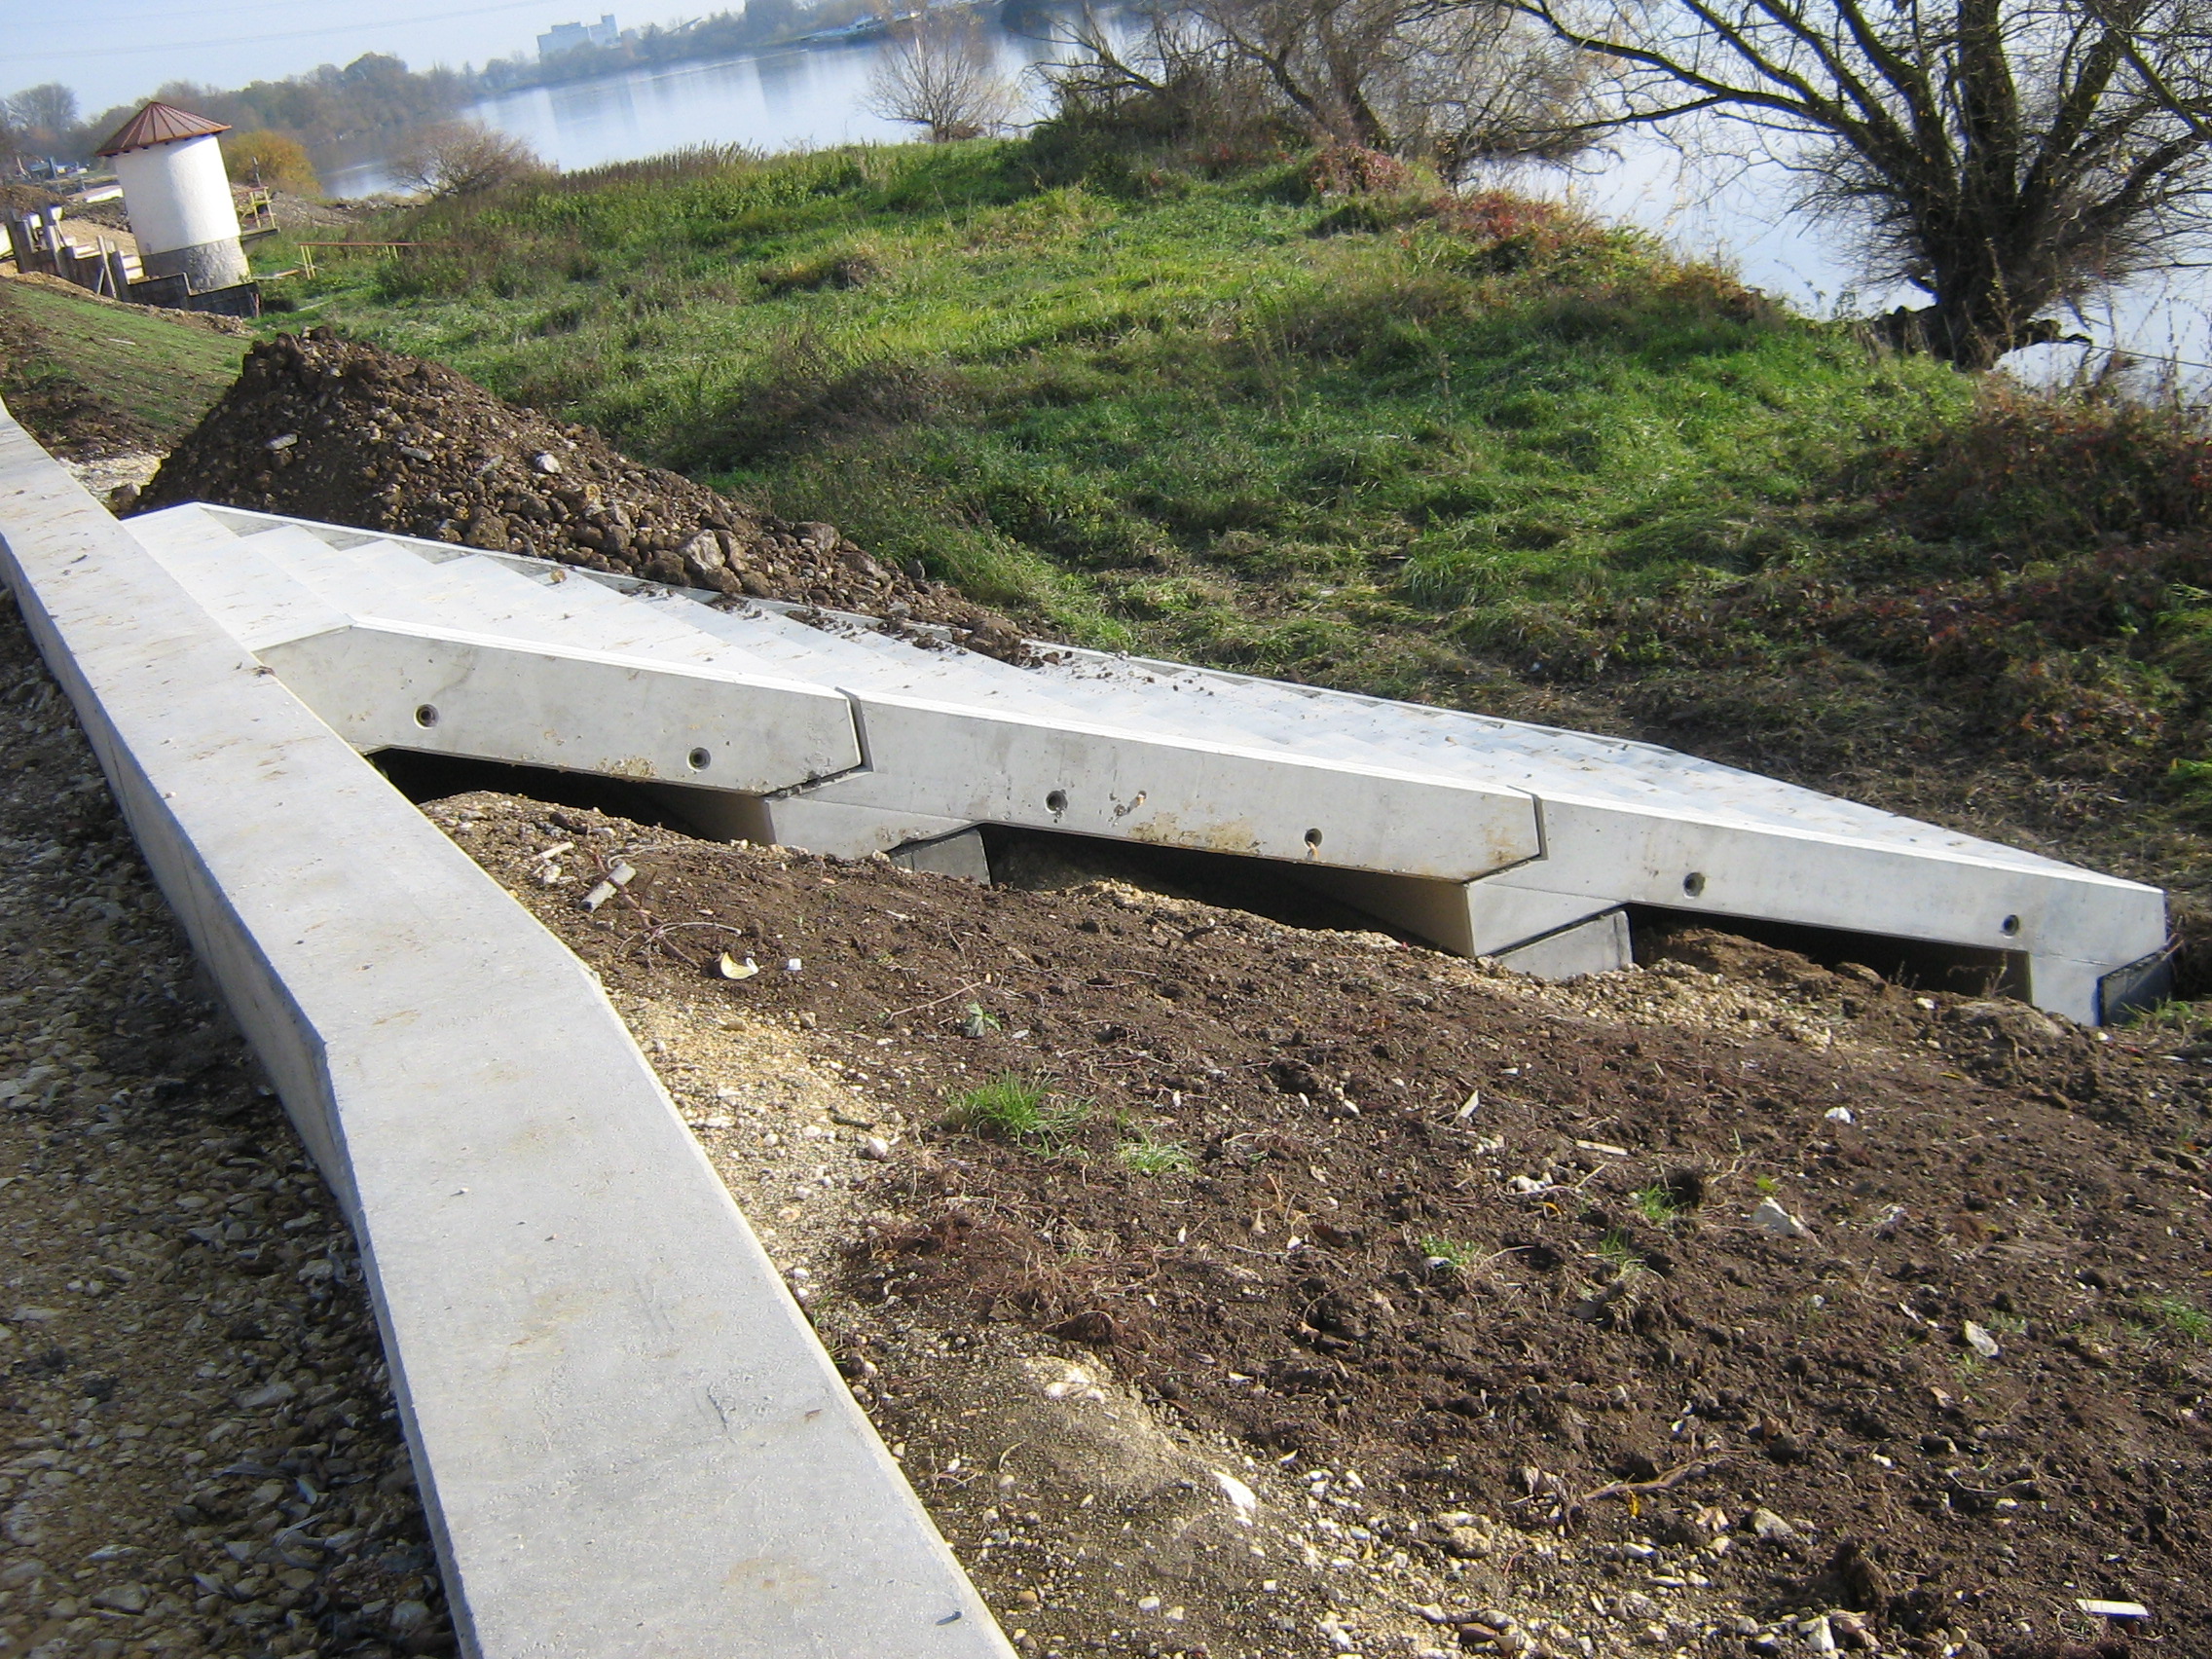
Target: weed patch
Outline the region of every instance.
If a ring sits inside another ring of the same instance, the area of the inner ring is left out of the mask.
[[[1059,1143],[1089,1121],[1092,1107],[1086,1101],[1056,1096],[1047,1084],[1038,1079],[1007,1071],[961,1094],[955,1101],[952,1117],[957,1125],[974,1132],[1007,1141],[1048,1147]]]

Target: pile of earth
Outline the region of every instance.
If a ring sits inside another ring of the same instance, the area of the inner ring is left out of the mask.
[[[1458,1551],[1444,1516],[1486,1511],[1523,1530],[1687,1560],[1639,1595],[1725,1594],[1766,1623],[1839,1604],[1862,1616],[1880,1652],[2074,1659],[2122,1636],[2079,1609],[2081,1600],[2143,1601],[2179,1650],[2212,1641],[2211,1324],[2203,1284],[2212,1072],[2171,1033],[2084,1031],[2013,1003],[1948,994],[1702,931],[1668,937],[1644,970],[1552,987],[1370,933],[1309,931],[1107,881],[1051,893],[996,889],[779,850],[733,848],[585,813],[475,794],[443,805],[458,838],[624,998],[719,1002],[725,1020],[784,1022],[884,1117],[918,1128],[856,1163],[876,1211],[814,1307],[861,1326],[856,1374],[900,1331],[1025,1331],[1099,1354],[1177,1431],[1242,1445],[1257,1463],[1362,1471],[1377,1553]],[[927,1376],[871,1409],[913,1466],[938,1467]],[[743,1164],[767,1124],[717,1100],[719,1133]],[[636,871],[617,902],[587,911],[578,896],[618,860]],[[1804,1652],[1767,1630],[1701,1651]],[[548,882],[546,855],[581,846],[580,866]]]
[[[194,500],[283,514],[548,559],[682,586],[954,626],[971,647],[1008,656],[1020,648],[1012,625],[974,607],[951,588],[878,562],[826,523],[787,523],[676,474],[623,458],[591,430],[511,405],[449,369],[315,330],[301,337],[282,335],[249,351],[237,384],[174,451],[130,509],[142,512]]]
[[[0,181],[0,212],[24,213],[53,204],[61,199],[55,193],[31,181]]]

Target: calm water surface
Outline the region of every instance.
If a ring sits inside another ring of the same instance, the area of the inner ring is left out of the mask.
[[[870,72],[892,43],[879,40],[779,50],[764,55],[643,68],[587,81],[521,92],[481,102],[467,114],[523,140],[547,161],[569,170],[653,155],[692,144],[737,144],[767,152],[911,138],[917,129],[874,115],[865,108]],[[1020,90],[1033,114],[1042,113],[1045,90],[1029,69],[1059,55],[1057,43],[992,23],[987,34],[1000,69]],[[368,155],[322,168],[325,189],[338,196],[363,196],[389,185],[380,158]]]

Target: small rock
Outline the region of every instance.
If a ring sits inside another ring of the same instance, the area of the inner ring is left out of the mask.
[[[880,1161],[887,1160],[890,1154],[890,1145],[883,1137],[870,1135],[865,1138],[860,1146],[859,1155],[864,1159]]]
[[[1446,1529],[1441,1539],[1442,1547],[1447,1555],[1459,1560],[1482,1560],[1492,1552],[1490,1540],[1470,1527],[1459,1526]]]
[[[1972,1320],[1962,1323],[1962,1336],[1967,1346],[1984,1360],[1993,1360],[1999,1357],[2002,1351],[2000,1345],[1989,1331]]]
[[[1750,1525],[1755,1536],[1762,1541],[1770,1543],[1784,1543],[1795,1537],[1795,1530],[1783,1518],[1769,1509],[1759,1508],[1753,1511]]]
[[[2065,1030],[2045,1014],[2021,1002],[1990,1000],[1969,1003],[1954,1011],[1952,1017],[1956,1022],[1979,1029],[1990,1036],[2027,1050],[2042,1052],[2064,1042]]]
[[[274,452],[280,452],[295,446],[299,441],[297,433],[284,433],[267,440],[266,448]]]
[[[135,1614],[144,1612],[151,1600],[150,1592],[144,1584],[125,1583],[94,1592],[90,1599],[92,1605],[125,1613]]]
[[[1832,1653],[1837,1651],[1837,1645],[1828,1618],[1821,1617],[1811,1621],[1800,1629],[1808,1648],[1815,1653]]]
[[[295,1398],[297,1391],[291,1383],[279,1379],[256,1388],[239,1393],[236,1397],[239,1408],[245,1410],[262,1410]]]
[[[430,1613],[426,1604],[419,1601],[403,1601],[392,1606],[387,1617],[387,1623],[393,1635],[403,1638],[428,1623]]]
[[[1751,1215],[1750,1221],[1763,1232],[1778,1237],[1803,1238],[1810,1235],[1810,1229],[1789,1213],[1772,1197],[1763,1199]]]
[[[1862,1620],[1852,1612],[1836,1611],[1827,1615],[1827,1622],[1839,1647],[1862,1651],[1876,1650],[1878,1643]]]
[[[537,471],[546,475],[556,475],[561,473],[563,469],[561,461],[549,453],[541,452],[533,457],[533,464]]]
[[[1855,1116],[1849,1107],[1838,1106],[1829,1109],[1823,1115],[1826,1121],[1848,1125],[1855,1124]]]

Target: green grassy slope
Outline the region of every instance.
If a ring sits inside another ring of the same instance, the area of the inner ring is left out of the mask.
[[[1095,639],[1149,639],[1285,669],[1359,648],[1354,611],[1384,598],[1453,606],[1493,591],[1568,591],[1685,558],[1742,564],[1776,501],[1798,498],[1845,445],[1899,437],[1964,399],[1953,376],[1870,361],[1859,347],[1775,315],[1722,276],[1675,267],[1632,237],[1536,228],[1500,241],[1429,220],[1330,236],[1338,205],[1309,200],[1293,166],[1136,199],[1037,180],[1022,144],[866,150],[573,185],[486,211],[434,213],[413,227],[437,252],[371,268],[325,294],[322,314],[396,348],[442,358],[524,400],[571,412],[636,452],[774,497],[784,511],[832,519],[877,549],[923,560],[996,603],[1025,605]]]
[[[25,342],[13,351],[4,391],[13,407],[18,397],[64,398],[74,405],[94,407],[117,435],[159,448],[190,429],[235,379],[248,341],[31,282],[10,281],[0,285],[0,302]]]
[[[764,161],[675,157],[412,212],[386,232],[431,244],[420,253],[347,266],[287,290],[311,319],[451,364],[508,395],[596,425],[627,449],[849,533],[1066,636],[1364,689],[1637,733],[2181,886],[2212,892],[2212,450],[2182,415],[1984,388],[1937,364],[1888,357],[1633,235],[1501,198],[1320,195],[1301,160],[1221,176],[1122,166],[1086,174],[1035,141],[862,149]]]

